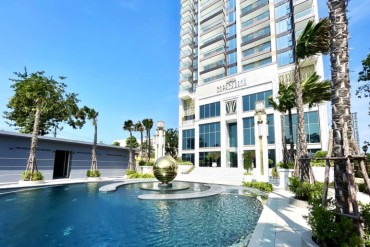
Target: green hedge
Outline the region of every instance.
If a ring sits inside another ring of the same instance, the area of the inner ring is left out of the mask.
[[[35,171],[34,170],[33,175],[31,171],[24,171],[21,176],[23,181],[36,181],[43,180],[43,176],[41,172],[37,171]]]
[[[101,176],[101,172],[98,170],[87,170],[87,174],[86,172],[87,177],[99,177]]]
[[[324,187],[323,183],[317,182],[313,184],[311,184],[307,182],[301,182],[299,178],[297,177],[290,177],[288,186],[289,190],[293,192],[295,194],[296,198],[303,200],[311,200],[317,198],[322,198],[323,188]]]
[[[258,182],[254,181],[252,182],[243,182],[243,186],[248,187],[254,188],[264,191],[268,192],[272,192],[273,191],[273,187],[271,183],[265,182]]]
[[[154,175],[150,174],[144,174],[138,173],[134,170],[128,170],[130,169],[126,170],[126,172],[127,178],[131,179],[142,178],[154,178]]]

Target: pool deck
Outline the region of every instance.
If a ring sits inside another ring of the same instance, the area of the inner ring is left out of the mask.
[[[299,200],[295,200],[292,193],[284,189],[278,187],[276,179],[270,181],[274,186],[274,191],[270,193],[249,244],[248,247],[289,247],[312,246],[316,246],[310,238],[310,228],[304,218],[308,213],[307,203]],[[197,182],[214,184],[241,186],[241,180],[229,177],[200,177],[188,175],[178,175],[176,180],[180,181]],[[41,185],[26,186],[13,183],[0,184],[0,189],[6,189],[5,193],[9,193],[14,189],[26,189],[31,187],[50,186],[75,183],[85,183],[87,179],[62,179],[60,180],[50,180]],[[368,195],[358,192],[358,200],[366,203],[370,203],[370,198]],[[113,178],[102,178],[102,181],[125,181],[125,177],[115,177]]]

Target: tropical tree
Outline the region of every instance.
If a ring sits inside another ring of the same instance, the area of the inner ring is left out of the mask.
[[[136,148],[140,146],[140,145],[137,141],[136,137],[134,136],[127,138],[125,142],[126,142],[126,147],[128,147],[133,146],[131,147]]]
[[[363,69],[359,73],[358,83],[359,82],[364,82],[366,83],[358,87],[357,91],[356,89],[356,94],[359,98],[364,97],[370,97],[370,52],[367,56],[362,62]],[[370,106],[369,109],[368,113],[370,116]]]
[[[74,128],[81,127],[80,122],[75,117],[79,109],[77,105],[79,101],[75,93],[65,93],[66,83],[58,82],[51,77],[44,76],[45,71],[39,71],[34,73],[28,74],[26,67],[24,73],[15,72],[14,74],[19,78],[15,79],[10,79],[13,83],[12,87],[15,93],[10,99],[7,105],[9,111],[4,111],[3,114],[4,118],[11,121],[6,123],[17,128],[20,132],[29,134],[33,133],[36,119],[35,118],[36,107],[37,105],[36,101],[40,102],[40,117],[38,120],[38,135],[45,135],[53,131],[56,136],[56,131],[62,129],[61,123],[66,123]],[[60,76],[59,79],[62,81],[67,77]]]
[[[293,135],[292,114],[292,110],[295,106],[294,84],[286,84],[281,82],[279,85],[278,98],[277,96],[276,101],[270,96],[268,100],[271,105],[274,109],[279,111],[282,115],[281,122],[282,133],[283,155],[283,160],[284,164],[294,160],[294,148]],[[289,126],[289,139],[290,147],[289,154],[286,145],[285,121],[285,114],[288,110]]]
[[[151,118],[147,118],[142,121],[142,123],[144,126],[147,133],[147,162],[151,161],[150,160],[151,146],[150,132],[153,126],[153,120]]]
[[[166,145],[165,150],[166,154],[168,154],[172,156],[174,158],[176,158],[178,153],[178,131],[179,130],[170,128],[171,129],[167,129],[165,133],[165,143]]]
[[[53,123],[69,122],[74,127],[82,127],[81,121],[74,122],[76,114],[78,110],[77,104],[78,100],[76,94],[69,94],[65,92],[66,84],[58,82],[51,77],[44,76],[45,71],[39,71],[29,74],[26,69],[23,73],[14,72],[18,79],[10,79],[13,83],[10,87],[14,89],[14,95],[11,97],[7,106],[11,110],[4,113],[4,117],[14,122],[13,126],[18,126],[23,133],[32,133],[30,152],[23,178],[25,180],[33,180],[42,179],[42,175],[38,172],[36,158],[36,149],[38,141],[38,135],[47,133]],[[66,77],[59,77],[60,80],[64,80]]]
[[[283,154],[283,162],[286,163],[294,160],[294,147],[293,136],[292,113],[292,109],[296,107],[295,96],[295,83],[287,84],[280,82],[279,87],[278,95],[275,100],[271,97],[268,98],[269,102],[275,110],[278,110],[282,115],[282,132]],[[313,73],[301,83],[303,99],[303,103],[311,107],[315,105],[331,99],[331,81],[319,81],[320,77],[315,73]],[[290,153],[288,154],[286,146],[285,135],[285,112],[288,111],[289,129]]]
[[[143,125],[139,120],[135,125],[135,131],[139,131],[140,133],[140,144],[141,154],[141,158],[143,158],[143,133],[145,129]]]
[[[123,126],[123,130],[128,131],[129,131],[130,135],[130,141],[131,139],[130,146],[129,164],[129,168],[130,170],[134,170],[136,169],[136,165],[135,167],[132,153],[133,149],[132,136],[132,131],[134,131],[134,125],[132,120],[128,120],[126,121],[125,121]]]
[[[354,165],[350,161],[348,156],[356,154],[352,135],[350,100],[349,60],[348,53],[348,20],[346,14],[347,12],[348,0],[329,0],[328,3],[330,23],[330,51],[332,90],[332,118],[333,140],[333,156],[337,158],[343,158],[334,160],[334,172],[335,196],[337,209],[340,213],[348,215],[352,214],[358,219],[359,214],[356,196],[356,190],[354,180],[354,173],[353,169]],[[361,225],[359,221],[355,220],[359,229],[358,233],[361,234]],[[342,217],[339,214],[338,218]]]
[[[94,127],[94,135],[92,151],[92,157],[90,170],[87,171],[87,176],[90,177],[100,177],[100,173],[97,166],[97,157],[96,153],[97,147],[97,125],[99,112],[98,112],[93,109],[86,106],[84,106],[80,111],[79,115],[84,119],[86,118],[89,120],[91,120]]]
[[[298,161],[303,158],[307,158],[307,145],[304,121],[303,100],[303,96],[301,83],[302,81],[300,71],[301,65],[304,61],[306,59],[321,53],[326,55],[329,51],[329,22],[327,18],[323,18],[315,25],[313,21],[309,21],[296,42],[295,49],[295,63],[294,70],[295,92],[296,99],[297,119],[297,155]],[[303,167],[300,167],[301,173],[301,180],[304,181],[309,182],[309,162],[303,161],[298,163]]]

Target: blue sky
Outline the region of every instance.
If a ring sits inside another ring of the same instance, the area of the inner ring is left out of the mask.
[[[78,93],[81,106],[86,105],[99,111],[98,140],[108,144],[118,139],[126,138],[129,134],[121,129],[125,120],[130,119],[135,122],[150,117],[156,122],[162,119],[166,124],[166,128],[178,128],[178,108],[179,24],[180,0],[57,0],[0,0],[0,80],[0,112],[4,111],[9,98],[12,94],[9,78],[14,78],[13,72],[21,72],[26,65],[29,72],[44,70],[47,75],[66,76],[67,91]],[[367,12],[370,0],[350,1],[349,9],[351,41],[350,39],[350,62],[352,87],[357,88],[357,75],[361,68],[361,61],[370,50],[370,33],[366,31],[370,23],[370,17]],[[352,111],[358,113],[361,144],[365,139],[370,140],[370,118],[367,114],[368,99],[362,100],[352,97]],[[67,127],[59,133],[58,137],[91,141],[93,136],[93,127],[88,123],[82,130],[73,130]],[[318,0],[321,16],[327,15],[326,1]],[[6,124],[4,119],[0,117],[0,130],[14,130]],[[329,65],[327,61],[326,78],[330,78]]]

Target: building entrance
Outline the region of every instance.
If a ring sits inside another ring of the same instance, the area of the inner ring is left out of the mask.
[[[53,179],[69,178],[70,172],[70,161],[71,151],[57,150],[55,152],[54,166]]]

